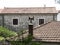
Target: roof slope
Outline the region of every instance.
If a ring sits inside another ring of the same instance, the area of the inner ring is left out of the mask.
[[[58,13],[60,13],[60,10],[58,10]]]
[[[54,8],[56,7],[33,7],[29,8],[4,8],[2,12],[3,13],[57,13],[56,9]]]
[[[49,23],[43,26],[38,28],[33,31],[34,33],[34,35],[32,35],[36,38],[35,39],[43,41],[52,42],[60,42],[60,22],[53,22]]]
[[[0,9],[0,13],[1,13],[3,9]]]

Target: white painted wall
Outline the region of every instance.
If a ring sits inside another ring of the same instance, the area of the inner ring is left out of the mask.
[[[60,13],[58,13],[57,18],[58,16],[57,21],[60,21]]]

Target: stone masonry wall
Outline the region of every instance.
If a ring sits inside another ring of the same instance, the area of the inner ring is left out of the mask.
[[[14,14],[16,15],[4,15],[4,27],[17,31],[20,30],[24,30],[28,28],[29,18],[30,16],[34,16],[33,24],[34,26],[35,27],[39,25],[39,19],[44,19],[44,24],[52,21],[53,19],[53,15],[51,14],[43,15],[45,14],[21,14],[23,15],[19,14],[20,15],[16,14],[18,15]],[[18,25],[13,25],[13,19],[18,19]]]

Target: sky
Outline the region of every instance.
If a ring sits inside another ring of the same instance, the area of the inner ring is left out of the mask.
[[[60,9],[60,4],[55,3],[55,0],[0,0],[0,8],[9,7],[44,7],[42,6],[46,5],[46,7],[53,7],[51,6],[56,7],[57,10]]]
[[[56,6],[54,0],[0,0],[0,8],[7,7],[43,7],[44,5],[49,6]]]
[[[44,7],[45,4],[46,6],[47,7],[56,7],[57,10],[60,10],[60,4],[58,4],[53,0],[0,0],[0,8],[9,7]],[[57,19],[60,20],[60,16],[58,14]]]

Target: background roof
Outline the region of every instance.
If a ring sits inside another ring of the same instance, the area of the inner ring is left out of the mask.
[[[1,13],[3,9],[0,9],[0,13]]]
[[[2,12],[3,13],[57,13],[56,9],[54,8],[56,7],[31,7],[27,8],[4,8]]]

